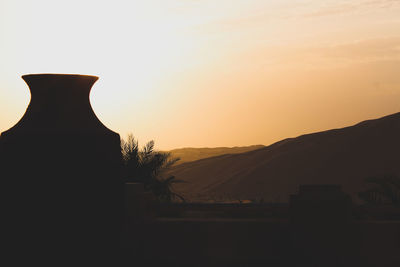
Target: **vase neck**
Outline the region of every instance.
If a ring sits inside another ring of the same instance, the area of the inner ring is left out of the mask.
[[[78,101],[88,97],[91,89],[93,85],[99,78],[95,76],[82,75],[68,74],[32,74],[22,76],[22,77],[29,87],[31,92],[32,97],[39,99],[43,101],[66,101],[71,100]]]
[[[99,131],[109,131],[98,119],[92,109],[90,104],[89,95],[91,88],[98,78],[95,76],[79,75],[63,74],[34,74],[21,76],[29,86],[31,93],[31,100],[27,110],[22,119],[13,128],[26,131],[45,131],[49,132],[72,131],[76,132]]]

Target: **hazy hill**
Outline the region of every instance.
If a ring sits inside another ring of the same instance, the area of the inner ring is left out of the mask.
[[[176,189],[190,199],[195,200],[206,199],[210,196],[235,199],[264,199],[264,201],[287,201],[289,194],[296,192],[299,184],[342,184],[344,191],[351,193],[354,198],[357,192],[365,188],[364,178],[374,175],[387,174],[400,174],[400,112],[378,119],[365,121],[350,127],[303,135],[296,138],[286,139],[266,147],[245,153],[224,155],[199,160],[178,165],[171,171],[177,178],[187,181],[187,183],[177,184]]]
[[[176,149],[169,151],[173,157],[178,157],[181,159],[176,163],[179,164],[191,161],[195,161],[200,159],[212,157],[221,155],[226,154],[233,154],[242,153],[266,147],[262,145],[252,145],[254,146],[234,147],[227,147],[205,148],[184,148]]]

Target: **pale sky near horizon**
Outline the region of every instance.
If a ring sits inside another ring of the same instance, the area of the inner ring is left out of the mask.
[[[9,129],[21,118],[29,102],[29,90],[20,76],[29,73],[80,73],[100,76],[91,93],[91,103],[96,114],[105,125],[125,137],[130,132],[143,144],[150,140],[155,140],[157,148],[236,146],[259,144],[267,145],[285,138],[317,131],[348,126],[366,119],[376,118],[400,111],[400,0],[192,0],[102,1],[0,0],[0,132]]]

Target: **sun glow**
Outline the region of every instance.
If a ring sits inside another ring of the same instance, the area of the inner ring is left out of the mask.
[[[23,114],[29,102],[29,91],[20,76],[29,73],[76,73],[100,76],[91,93],[91,102],[95,112],[103,123],[123,136],[131,131],[142,143],[153,138],[162,149],[190,146],[227,146],[265,144],[304,133],[349,125],[368,118],[378,117],[399,111],[400,79],[398,72],[400,65],[400,36],[400,1],[336,0],[319,1],[263,0],[246,1],[210,0],[195,1],[165,0],[132,1],[124,0],[105,1],[81,0],[60,1],[46,0],[2,0],[0,6],[0,132],[14,125]]]
[[[182,69],[188,67],[194,46],[191,38],[187,36],[186,24],[174,18],[172,10],[165,10],[162,1],[147,3],[143,1],[115,1],[107,3],[100,1],[72,1],[62,2],[42,0],[38,1],[25,1],[22,6],[18,1],[9,3],[3,18],[15,26],[2,29],[4,34],[19,35],[24,38],[15,38],[8,45],[13,47],[14,53],[8,54],[11,65],[7,66],[8,72],[12,71],[18,76],[30,73],[76,73],[101,76],[91,94],[92,104],[97,113],[107,121],[123,115],[125,110],[118,108],[136,106],[138,110],[146,110],[146,100],[152,99],[156,101],[161,94],[162,87],[160,83]],[[25,85],[21,82],[7,86],[22,88]],[[30,98],[26,89],[25,99]]]
[[[18,53],[19,62],[14,62],[20,73],[79,73],[99,75],[102,79],[101,86],[112,85],[113,90],[125,90],[129,88],[135,89],[137,94],[144,93],[155,86],[157,81],[170,70],[176,70],[181,64],[186,52],[191,49],[188,40],[185,36],[181,26],[169,18],[170,14],[164,14],[156,9],[139,1],[132,1],[132,5],[124,5],[116,0],[112,5],[96,1],[71,1],[60,3],[53,1],[31,1],[26,3],[23,9],[15,5],[19,16],[13,19],[17,20],[22,16],[26,23],[16,22],[17,28],[12,29],[17,33],[23,35],[25,42],[16,44]]]

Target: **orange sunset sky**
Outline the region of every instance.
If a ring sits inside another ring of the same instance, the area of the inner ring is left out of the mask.
[[[216,0],[108,1],[0,0],[0,131],[7,130],[21,118],[29,102],[29,89],[19,76],[29,73],[74,73],[98,75],[100,79],[93,88],[91,98],[93,109],[104,124],[124,137],[131,132],[142,143],[154,139],[158,149],[189,147],[238,146],[256,144],[269,144],[281,139],[315,131],[347,126],[365,119],[375,118],[400,111],[400,0],[262,0]]]

